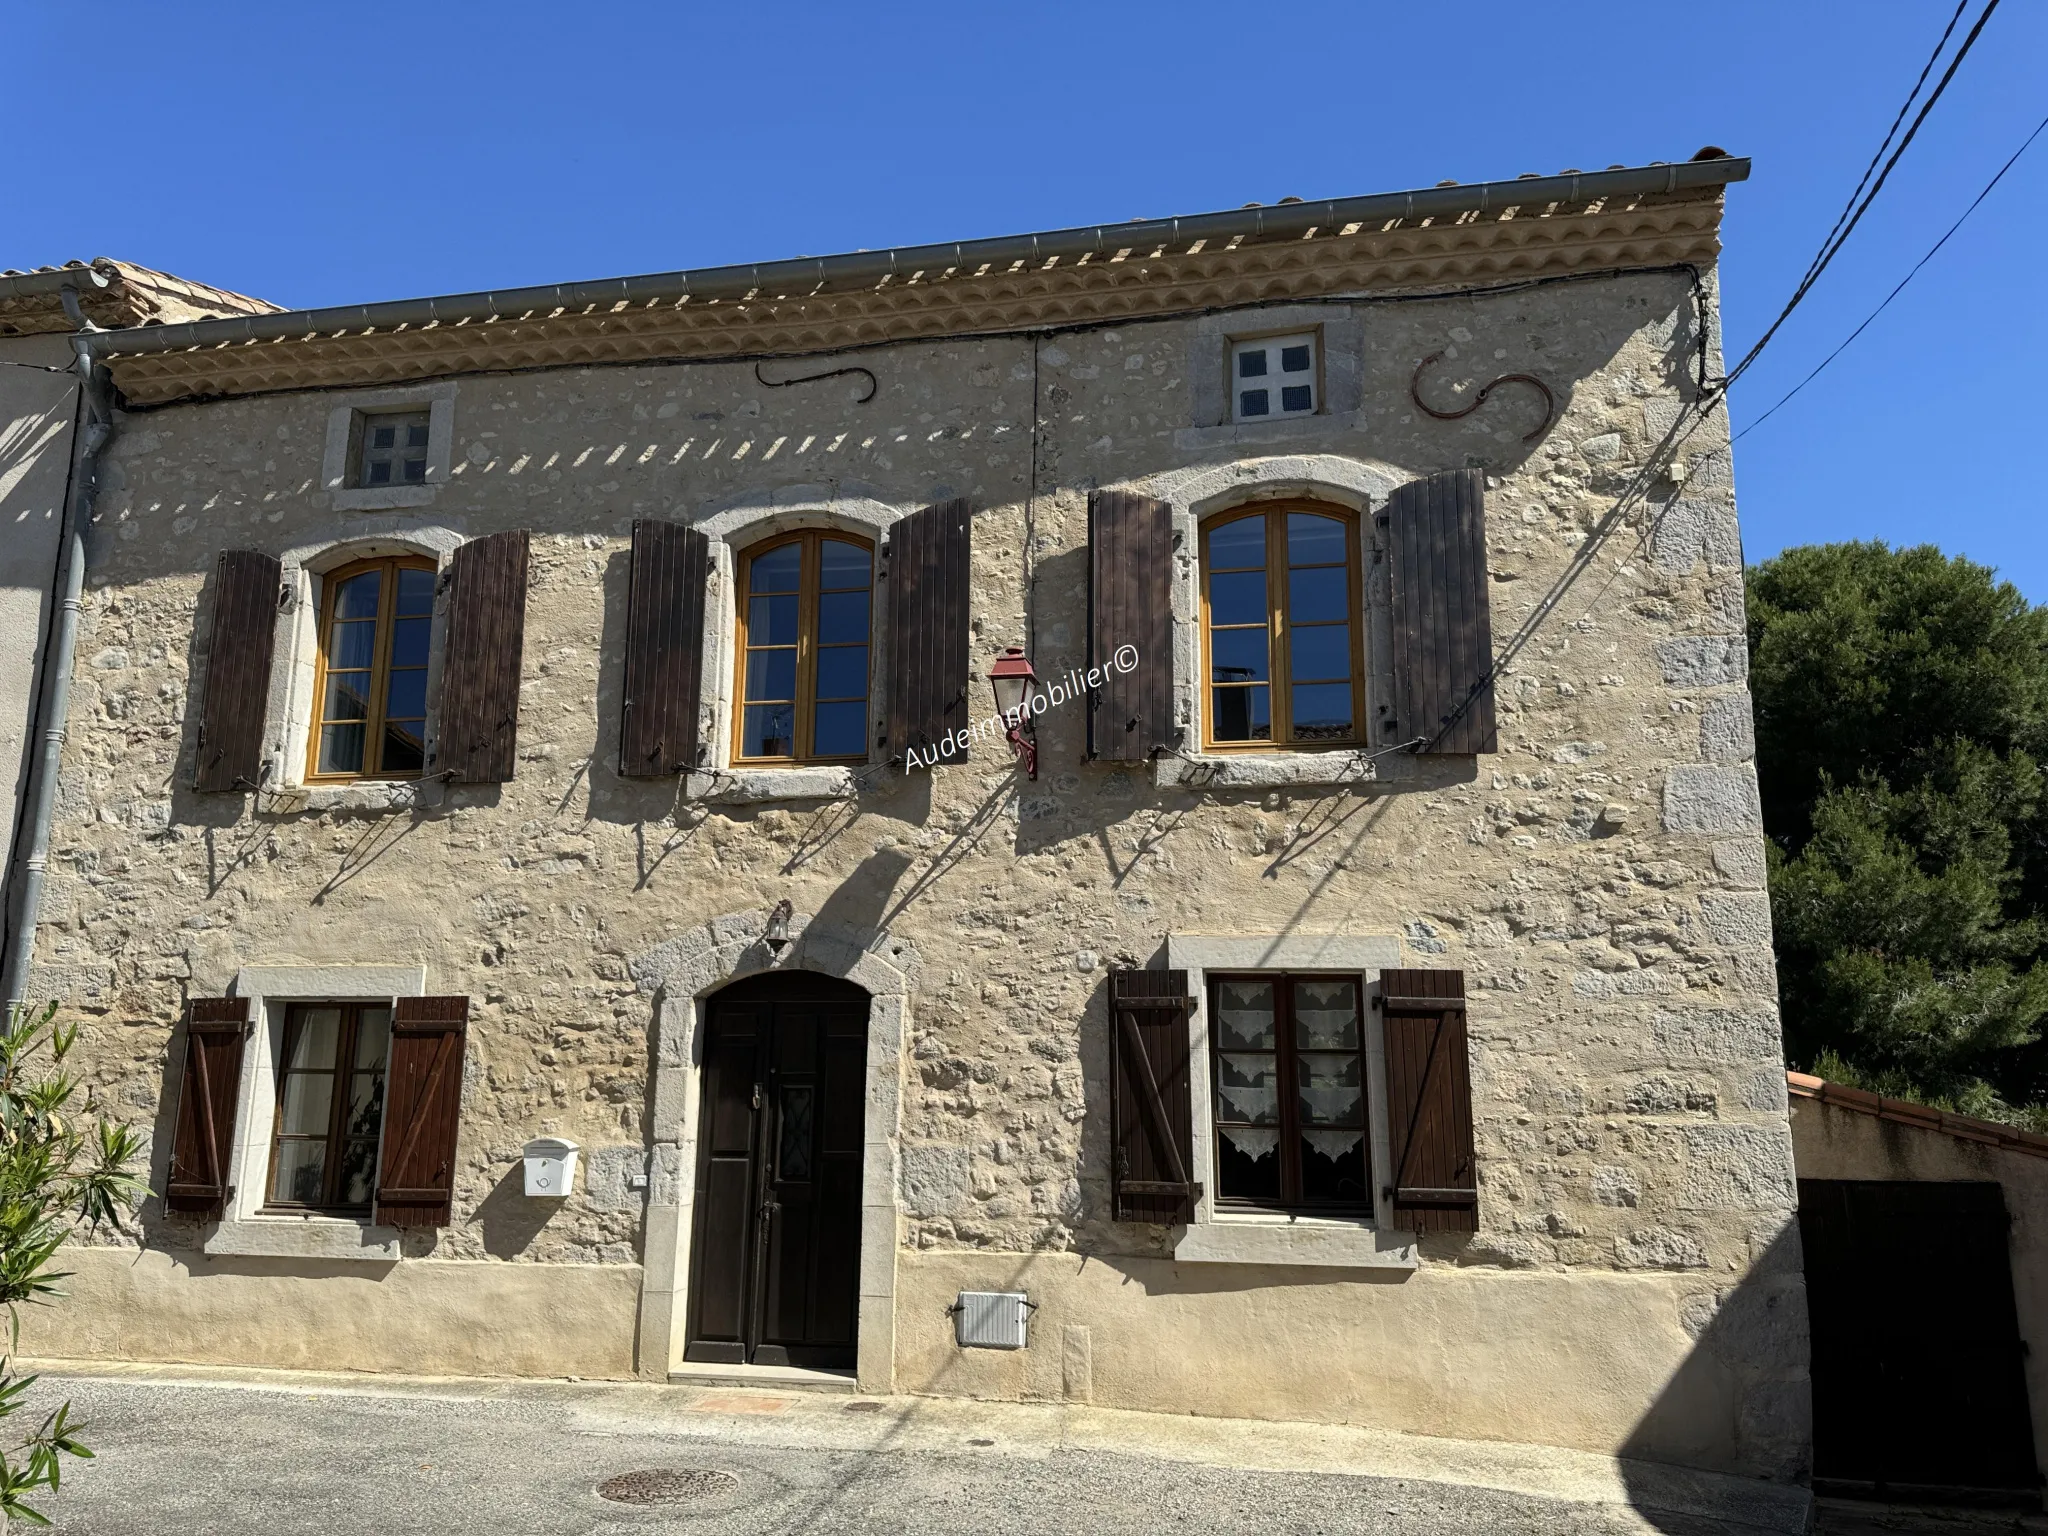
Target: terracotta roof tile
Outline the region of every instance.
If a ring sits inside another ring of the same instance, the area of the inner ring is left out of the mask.
[[[1816,1100],[1841,1109],[1945,1134],[1959,1139],[1995,1145],[2003,1149],[2048,1158],[2048,1136],[2001,1123],[1960,1115],[1830,1082],[1808,1074],[1787,1071],[1788,1090],[1795,1095]]]

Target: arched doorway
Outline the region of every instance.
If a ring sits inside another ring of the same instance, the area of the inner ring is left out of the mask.
[[[850,982],[808,972],[774,972],[742,980],[707,1000],[685,1360],[850,1369],[856,1360],[862,1171],[869,994]]]

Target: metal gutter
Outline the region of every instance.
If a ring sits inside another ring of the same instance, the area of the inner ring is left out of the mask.
[[[111,278],[92,264],[56,268],[51,270],[0,276],[0,301],[62,295],[66,289],[72,290],[75,301],[77,287],[82,282],[88,282],[95,288],[104,289],[111,286]]]
[[[743,299],[761,294],[806,296],[871,289],[888,282],[1024,264],[1035,266],[1239,239],[1252,244],[1338,232],[1347,226],[1449,218],[1535,204],[1587,202],[1706,189],[1746,179],[1751,167],[1747,158],[1721,157],[1666,165],[1439,187],[1334,200],[1286,203],[1190,216],[986,239],[590,281],[125,329],[90,337],[92,354],[104,358],[328,335],[653,305]]]

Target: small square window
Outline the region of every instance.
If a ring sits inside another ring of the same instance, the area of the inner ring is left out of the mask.
[[[426,483],[431,414],[427,410],[374,415],[364,418],[356,484],[365,488],[400,484],[417,485]]]
[[[1237,380],[1262,380],[1278,374],[1281,388],[1238,388],[1234,393],[1236,421],[1315,414],[1317,407],[1317,337],[1313,333],[1234,342],[1232,346],[1233,374]]]

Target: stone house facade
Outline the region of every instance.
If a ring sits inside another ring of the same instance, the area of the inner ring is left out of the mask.
[[[73,1302],[28,1321],[34,1353],[393,1371],[661,1378],[701,1371],[854,1371],[860,1388],[1332,1421],[1598,1449],[1795,1482],[1806,1464],[1805,1351],[1788,1119],[1744,682],[1741,570],[1723,416],[1687,414],[1719,362],[1714,310],[1721,193],[1748,165],[1713,153],[1697,161],[621,282],[115,331],[93,342],[116,427],[98,462],[71,716],[28,992],[82,1018],[95,1101],[153,1132],[152,1197],[133,1243],[105,1235],[71,1256]],[[1024,725],[990,727],[992,664],[1016,647],[1040,681]],[[521,1149],[545,1135],[579,1148],[567,1197],[528,1195]]]

